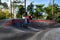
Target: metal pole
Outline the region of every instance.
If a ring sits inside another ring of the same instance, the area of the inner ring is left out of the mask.
[[[52,20],[55,21],[54,10],[54,0],[52,0]]]
[[[14,10],[14,0],[13,1],[13,15],[15,19]]]
[[[27,17],[26,8],[26,0],[24,0],[25,6],[25,11]]]
[[[54,0],[52,0],[52,16],[54,13]]]
[[[11,0],[10,1],[10,6],[11,10],[10,8],[11,14],[11,19],[12,17],[12,4]]]

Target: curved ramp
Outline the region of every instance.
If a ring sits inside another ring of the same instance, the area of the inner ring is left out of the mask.
[[[60,40],[60,28],[53,28],[55,29],[50,29],[42,31],[41,31],[37,33],[33,36],[27,39],[28,40]]]
[[[6,20],[6,21],[5,20],[2,21],[2,24],[4,27],[0,27],[0,40],[56,40],[56,39],[59,40],[60,37],[59,35],[60,35],[60,28],[48,29],[47,30],[40,30],[38,32],[25,28],[24,29],[26,29],[25,31],[24,30],[21,30],[21,28],[23,28],[24,21],[22,21],[23,19],[20,20],[20,19],[17,20],[17,19],[13,19],[13,20]],[[34,25],[33,24],[29,24],[33,26],[31,28],[33,27],[33,28],[36,28],[38,26],[34,27],[35,26],[35,24]],[[36,23],[36,25],[40,25],[39,28],[42,25]],[[27,31],[27,30],[30,30],[30,31]],[[33,23],[35,23],[33,22]],[[18,29],[18,28],[20,28]],[[39,29],[37,28],[37,29]],[[31,21],[32,22],[32,21]],[[13,27],[13,28],[12,27]],[[19,29],[20,29],[20,30]]]
[[[28,27],[38,29],[44,29],[49,28],[54,26],[55,28],[54,24],[55,26],[56,22],[49,20],[32,20],[27,24],[25,24],[25,20],[23,19],[13,19],[11,20],[4,24],[6,25],[3,26],[11,26],[19,29],[22,28],[26,28],[27,30]]]
[[[6,27],[11,27],[22,30],[27,31],[36,31],[34,32],[40,31],[38,29],[30,27],[30,26],[27,25],[29,24],[25,24],[25,20],[23,19],[14,19],[7,21],[6,19],[7,23],[6,21],[3,26]]]

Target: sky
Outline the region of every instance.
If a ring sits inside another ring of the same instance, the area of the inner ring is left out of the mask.
[[[27,7],[32,1],[34,5],[39,4],[45,4],[45,6],[49,6],[47,5],[52,1],[50,0],[26,0]],[[60,0],[55,0],[54,3],[58,4],[60,7]],[[4,2],[8,1],[9,2],[7,2],[9,6],[10,4],[10,2],[7,0],[2,0],[2,2]]]

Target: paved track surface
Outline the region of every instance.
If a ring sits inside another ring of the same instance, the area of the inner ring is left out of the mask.
[[[23,28],[23,30],[21,29],[17,29],[11,26],[5,27],[7,26],[2,26],[5,24],[9,21],[11,20],[1,20],[0,23],[0,40],[25,40],[30,37],[32,37],[35,33],[39,32],[35,29],[33,31],[33,29],[29,27],[27,30],[27,28]]]
[[[34,36],[27,40],[60,40],[60,28],[53,28],[55,29],[51,29],[40,32],[36,33]]]
[[[22,28],[25,30],[15,28],[10,26],[6,27],[3,27],[3,25],[9,21],[11,20],[3,20],[1,21],[0,22],[0,26],[1,24],[0,31],[0,40],[60,40],[60,28],[48,28],[44,30],[42,29],[38,29],[30,27],[28,29],[26,28]],[[56,25],[57,25],[57,24],[56,23]],[[58,23],[58,25],[59,25],[59,24]]]
[[[4,28],[0,28],[0,40],[25,40],[30,37],[33,36],[34,32],[29,32],[20,30],[14,29],[12,29],[8,28],[10,29]]]

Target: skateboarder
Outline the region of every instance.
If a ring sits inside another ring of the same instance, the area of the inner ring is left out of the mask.
[[[29,15],[26,17],[27,19],[28,24],[31,19],[32,21],[32,17],[33,16]]]

